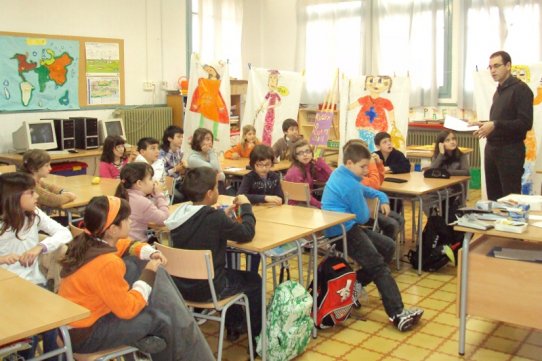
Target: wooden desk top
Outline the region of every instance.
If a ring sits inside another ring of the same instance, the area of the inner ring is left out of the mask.
[[[312,208],[288,205],[276,206],[262,205],[254,207],[254,212],[258,222],[263,221],[278,224],[283,224],[311,230],[312,233],[340,224],[355,218],[354,214],[327,211]]]
[[[495,236],[505,238],[510,238],[519,239],[536,242],[542,242],[542,228],[530,225],[527,228],[526,232],[518,234],[518,233],[498,231],[494,229],[486,230],[487,231],[464,227],[458,226],[454,226],[454,230],[473,233],[486,235],[491,236]]]
[[[434,149],[434,145],[410,145],[412,146],[407,146],[406,151],[406,156],[413,158],[432,158]],[[463,147],[459,147],[462,153],[468,154],[473,152],[473,148]]]
[[[16,277],[18,277],[17,274],[16,274],[1,267],[0,268],[0,281],[2,281],[10,279]]]
[[[241,158],[237,160],[225,159],[221,162],[221,166],[224,173],[228,175],[237,176],[243,176],[249,173],[251,171],[245,168],[249,164],[249,160],[246,158]],[[291,164],[290,160],[282,160],[278,163],[274,164],[271,170],[276,171],[281,171],[289,169]]]
[[[465,182],[470,179],[470,176],[453,176],[447,179],[424,178],[423,172],[409,172],[411,173],[399,174],[386,174],[386,177],[399,178],[408,180],[404,183],[397,183],[385,181],[382,184],[380,190],[387,193],[410,195],[418,196],[432,192]]]
[[[69,153],[69,152],[58,154],[53,151],[49,153],[51,157],[51,161],[54,162],[71,160],[88,157],[97,157],[101,156],[102,152],[101,146],[100,148],[94,149],[84,150],[78,149],[76,153]],[[0,153],[0,161],[1,161],[13,164],[21,164],[22,160],[22,154],[14,153]]]
[[[242,250],[254,252],[263,252],[298,239],[309,235],[313,233],[311,229],[276,223],[258,219],[256,223],[254,239],[250,242],[246,243],[237,243],[232,241],[228,241],[228,245]]]
[[[0,282],[0,345],[6,344],[11,342],[71,323],[89,316],[91,312],[85,308],[18,277],[14,277]]]
[[[119,183],[118,179],[101,178],[100,183],[94,186],[91,182],[94,177],[90,175],[80,175],[68,177],[55,175],[49,175],[45,180],[46,182],[59,185],[67,190],[76,194],[77,198],[72,202],[62,205],[61,209],[71,209],[85,206],[89,203],[90,199],[96,196],[107,195],[114,195],[117,187]]]

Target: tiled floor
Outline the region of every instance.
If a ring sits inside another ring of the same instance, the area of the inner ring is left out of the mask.
[[[406,306],[416,306],[426,309],[423,318],[418,326],[410,332],[402,333],[396,330],[389,322],[374,284],[367,287],[369,297],[362,302],[362,308],[353,312],[352,317],[342,324],[331,329],[319,331],[317,339],[312,339],[305,353],[295,360],[401,360],[405,361],[430,360],[440,361],[453,360],[482,360],[486,361],[513,360],[542,360],[542,331],[519,327],[485,319],[470,317],[467,325],[466,354],[463,358],[457,355],[459,321],[456,315],[456,268],[450,265],[435,273],[424,273],[419,277],[409,264],[403,263],[402,269],[398,272],[392,267]],[[223,360],[248,360],[247,339],[245,335],[233,344],[225,340]],[[208,322],[201,326],[213,351],[217,349],[218,323]],[[469,199],[479,199],[479,192],[471,190]],[[410,248],[410,229],[407,229],[407,244],[404,249]],[[292,278],[297,277],[297,271],[292,270]],[[407,213],[407,226],[411,215]],[[272,281],[267,288],[272,289]]]

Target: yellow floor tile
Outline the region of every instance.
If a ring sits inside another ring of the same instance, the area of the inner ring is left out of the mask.
[[[385,353],[385,354],[390,352],[400,344],[400,342],[395,341],[385,338],[377,336],[373,336],[367,340],[363,343],[363,347],[380,353]]]
[[[294,360],[299,361],[330,361],[335,360],[335,358],[330,356],[324,355],[310,350],[305,352],[301,355],[299,356]]]
[[[482,346],[485,348],[496,351],[511,354],[515,352],[521,344],[521,341],[510,340],[492,335]]]
[[[448,301],[444,301],[436,300],[431,298],[427,298],[418,303],[418,306],[425,309],[429,309],[434,310],[441,311],[445,309],[449,306],[450,302]]]
[[[471,360],[476,361],[506,361],[511,357],[507,354],[483,348],[480,348],[473,354]]]
[[[456,297],[457,299],[456,293],[453,293],[439,290],[439,292],[437,292],[433,293],[430,297],[434,299],[435,299],[448,302],[456,302]]]
[[[361,344],[367,339],[372,336],[371,335],[352,329],[345,329],[340,332],[332,336],[331,339],[351,345],[356,345]]]
[[[459,318],[454,315],[447,313],[439,313],[432,321],[444,324],[455,327],[459,327]]]
[[[311,350],[333,357],[338,357],[348,352],[352,347],[352,346],[344,344],[345,343],[334,341],[336,340],[331,339],[316,346],[311,348]]]
[[[540,360],[542,357],[542,347],[540,347],[528,344],[523,344],[520,349],[516,352],[516,355],[536,360]]]
[[[425,359],[429,355],[431,351],[407,344],[403,344],[391,352],[391,355],[407,360],[412,361],[420,361]]]
[[[405,342],[411,345],[417,346],[423,348],[432,350],[435,346],[442,342],[442,338],[440,337],[435,336],[419,332],[417,333],[416,333],[412,336],[408,338]]]
[[[507,339],[523,341],[529,334],[531,330],[526,328],[523,328],[516,326],[505,324],[500,324],[497,328],[493,334],[496,336],[502,337]]]
[[[435,323],[428,322],[425,326],[423,326],[420,330],[420,331],[434,336],[446,338],[450,336],[452,333],[456,332],[456,328],[451,326]]]
[[[343,359],[350,361],[361,361],[359,360],[368,361],[375,361],[384,360],[384,354],[362,348],[356,348],[343,356]],[[311,361],[313,359],[306,359]]]
[[[493,321],[477,318],[469,318],[467,321],[467,331],[474,331],[488,334],[495,330],[496,326],[497,328],[497,323]]]
[[[417,285],[428,288],[432,289],[436,289],[441,287],[443,286],[445,282],[441,281],[433,280],[435,279],[424,278],[417,283]]]
[[[527,338],[526,342],[530,344],[541,346],[542,346],[542,331],[535,331],[537,330],[533,331],[531,335]]]
[[[453,361],[464,360],[464,357],[458,356],[460,355],[454,356],[450,355],[441,353],[439,352],[435,352],[428,356],[429,357],[424,360],[427,361]]]

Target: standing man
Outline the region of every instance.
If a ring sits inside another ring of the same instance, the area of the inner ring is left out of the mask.
[[[494,80],[498,82],[498,87],[493,97],[493,101],[490,111],[490,121],[479,123],[480,127],[474,134],[480,138],[487,138],[484,155],[485,159],[484,164],[487,195],[489,200],[496,200],[511,193],[521,193],[521,181],[525,156],[525,148],[524,141],[527,131],[532,128],[533,120],[533,94],[528,85],[511,75],[511,57],[506,51],[499,51],[491,54],[488,68]]]

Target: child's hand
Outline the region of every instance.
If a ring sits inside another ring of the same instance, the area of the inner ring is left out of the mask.
[[[185,169],[184,164],[182,162],[178,163],[175,167],[175,172],[179,174],[180,174],[184,173]]]
[[[128,162],[133,162],[137,156],[138,155],[137,148],[138,147],[132,146],[130,153],[128,157]]]
[[[0,265],[4,264],[9,265],[13,264],[19,261],[20,256],[16,254],[8,254],[4,256],[1,256],[0,259]]]
[[[206,144],[202,144],[201,146],[202,152],[207,153],[212,149],[212,145],[207,143]]]
[[[390,207],[390,205],[386,203],[387,204],[382,204],[380,207],[381,212],[386,216],[388,216],[391,210]]]
[[[19,258],[19,262],[22,266],[26,267],[30,267],[34,262],[39,255],[40,255],[44,248],[40,243],[29,250],[22,254]]]
[[[233,158],[231,159],[237,160],[241,157],[240,156],[237,152],[233,152],[235,153],[232,153],[231,157]]]
[[[233,204],[238,205],[246,204],[250,204],[250,202],[246,196],[242,194],[237,196],[236,196],[233,201]]]
[[[371,156],[371,160],[378,164],[381,163],[382,163],[382,159],[380,158],[378,154],[374,153],[372,153]]]
[[[441,141],[438,145],[439,149],[439,153],[442,154],[446,153],[445,152],[444,144]]]
[[[164,265],[167,264],[167,260],[166,258],[161,252],[157,251],[150,255],[150,259],[153,260],[159,260],[163,266]]]
[[[387,166],[385,167],[384,168],[385,173],[392,173],[391,169],[389,169],[391,168]]]
[[[151,259],[147,264],[145,267],[145,269],[155,272],[156,272],[159,267],[162,263],[163,262],[159,259]]]
[[[63,195],[67,195],[70,201],[70,202],[75,200],[77,197],[75,193],[69,192],[62,192]]]
[[[280,197],[276,196],[265,196],[265,202],[267,203],[271,203],[277,205],[282,205],[282,199]]]

